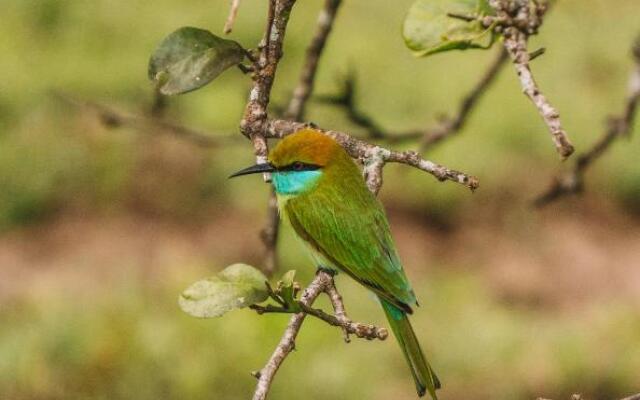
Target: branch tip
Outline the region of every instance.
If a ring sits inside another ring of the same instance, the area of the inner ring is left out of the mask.
[[[479,18],[477,16],[464,14],[454,13],[449,12],[446,15],[451,18],[462,20],[468,22],[472,22]]]
[[[240,4],[240,0],[232,0],[231,3],[229,14],[225,23],[223,30],[224,33],[227,34],[231,33],[233,26],[235,22]]]
[[[489,4],[495,9],[495,16],[491,16],[488,21],[500,27],[500,32],[504,39],[504,46],[512,60],[523,91],[535,106],[550,132],[554,146],[563,161],[574,152],[574,148],[561,124],[559,114],[544,95],[538,86],[534,78],[529,64],[531,60],[543,54],[544,50],[540,49],[528,54],[528,40],[531,35],[535,35],[542,24],[544,15],[548,10],[547,3],[534,2],[532,7],[528,1],[513,2],[506,0],[489,0]]]

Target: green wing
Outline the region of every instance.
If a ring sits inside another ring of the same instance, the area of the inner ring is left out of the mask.
[[[335,201],[343,197],[329,190],[316,190],[311,194],[298,196],[287,201],[284,209],[296,233],[325,259],[329,260],[332,264],[395,305],[409,313],[412,305],[416,303],[416,299],[399,260],[390,232],[389,226],[381,204],[365,188],[364,191],[356,190],[350,193],[350,202]]]

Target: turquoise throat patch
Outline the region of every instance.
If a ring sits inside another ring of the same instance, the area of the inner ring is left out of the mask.
[[[322,174],[322,170],[309,170],[305,171],[297,171],[275,172],[272,176],[272,180],[276,193],[286,195],[293,195],[301,193],[312,188]]]

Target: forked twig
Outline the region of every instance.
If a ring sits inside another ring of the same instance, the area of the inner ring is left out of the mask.
[[[572,169],[566,173],[555,178],[548,190],[535,199],[534,206],[542,207],[564,196],[579,193],[584,189],[584,175],[586,171],[597,159],[603,155],[618,138],[630,136],[640,101],[640,37],[633,46],[633,55],[635,64],[629,80],[627,97],[622,115],[608,118],[606,131],[594,144],[589,150],[578,156]]]
[[[371,340],[375,339],[384,340],[389,336],[386,329],[351,321],[346,316],[341,298],[335,289],[332,275],[323,270],[318,270],[314,279],[304,290],[298,303],[304,311],[296,313],[291,317],[283,335],[270,358],[262,369],[254,374],[258,380],[254,394],[253,400],[265,400],[276,373],[286,358],[295,348],[295,340],[307,315],[312,315],[334,326],[341,327],[345,333],[345,340],[348,340],[348,334],[354,334],[359,337]],[[329,294],[334,309],[343,311],[334,316],[310,307],[322,292]],[[259,312],[270,312],[263,307],[252,306]],[[272,312],[286,312],[285,310],[273,308]]]
[[[453,136],[463,128],[468,119],[479,100],[495,80],[502,67],[508,59],[507,50],[501,50],[473,88],[461,100],[455,114],[442,118],[436,126],[403,132],[393,132],[383,129],[379,123],[359,108],[357,101],[357,91],[356,78],[354,72],[349,72],[343,83],[342,92],[336,95],[322,96],[317,97],[319,101],[341,107],[346,111],[347,116],[352,123],[366,130],[369,138],[383,140],[390,143],[396,143],[408,141],[421,140],[420,151],[425,151],[445,139]]]

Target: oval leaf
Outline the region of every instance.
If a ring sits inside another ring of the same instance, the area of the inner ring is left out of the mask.
[[[235,264],[226,268],[217,275],[194,283],[179,296],[179,304],[182,310],[188,314],[200,318],[207,318],[218,317],[235,308],[241,308],[265,301],[268,297],[266,285],[267,278],[260,271],[253,267],[245,264]]]
[[[160,92],[166,95],[172,95],[184,93],[198,89],[210,82],[225,70],[242,62],[245,54],[244,50],[237,42],[221,38],[206,30],[190,27],[183,27],[172,33],[163,40],[151,57],[148,70],[149,78],[155,82]]]
[[[472,48],[489,48],[494,40],[491,28],[485,29],[477,20],[467,21],[452,17],[447,14],[455,14],[467,16],[487,15],[493,11],[486,0],[418,0],[411,6],[403,26],[403,35],[406,45],[418,56],[424,56],[455,49],[462,50]]]

